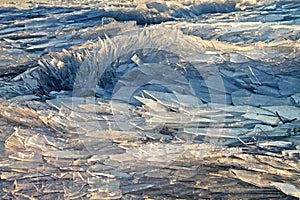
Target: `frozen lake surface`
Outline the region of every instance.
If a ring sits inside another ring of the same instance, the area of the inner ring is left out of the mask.
[[[5,199],[169,199],[300,199],[300,3],[296,0],[271,0],[167,1],[58,1],[18,3],[1,3],[0,14],[0,198]]]

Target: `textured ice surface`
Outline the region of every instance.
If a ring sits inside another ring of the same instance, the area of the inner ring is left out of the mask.
[[[176,199],[217,199],[221,198],[252,199],[283,199],[300,198],[299,168],[300,130],[299,96],[300,92],[299,43],[299,16],[300,6],[298,1],[259,0],[232,0],[152,1],[113,1],[2,3],[0,10],[0,174],[1,181],[0,197],[4,199],[24,198],[67,199]]]

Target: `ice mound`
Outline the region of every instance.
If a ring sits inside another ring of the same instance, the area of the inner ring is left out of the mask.
[[[0,55],[0,134],[0,158],[1,198],[94,199],[164,199],[267,198],[299,198],[300,115],[299,26],[299,4],[295,1],[197,1],[134,1],[130,2],[94,1],[87,5],[73,1],[70,5],[63,3],[54,9],[47,6],[37,6],[30,9],[0,8],[0,28],[1,50],[7,57]],[[24,19],[22,13],[32,17]],[[62,24],[58,30],[56,23]],[[33,10],[38,14],[30,15]]]

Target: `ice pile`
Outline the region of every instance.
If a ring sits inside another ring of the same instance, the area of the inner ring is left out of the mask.
[[[48,7],[31,8],[40,14],[32,17],[29,10],[2,8],[0,14],[12,25],[8,25],[0,18],[1,52],[8,52],[8,60],[1,57],[0,104],[0,174],[1,187],[0,196],[5,199],[18,198],[114,199],[177,198],[193,199],[206,198],[279,198],[283,199],[300,198],[300,118],[299,18],[297,14],[300,8],[298,2],[262,1],[223,1],[213,4],[208,1],[129,2],[122,4],[101,1],[92,6],[64,6],[49,10],[48,14],[41,15]],[[14,59],[21,51],[27,59]],[[30,33],[40,26],[40,30],[34,37]],[[20,16],[21,12],[31,16],[28,20]],[[61,30],[57,30],[55,23],[62,23]],[[47,22],[41,27],[41,19]],[[9,18],[9,12],[16,18]]]

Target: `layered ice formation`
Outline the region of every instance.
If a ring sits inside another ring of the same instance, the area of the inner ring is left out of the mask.
[[[259,199],[264,198],[287,199],[300,198],[300,68],[299,15],[300,5],[297,1],[261,0],[246,1],[242,0],[196,1],[111,1],[5,3],[0,9],[0,179],[1,185],[0,196],[4,199],[18,198],[113,199],[205,199],[234,198]]]

